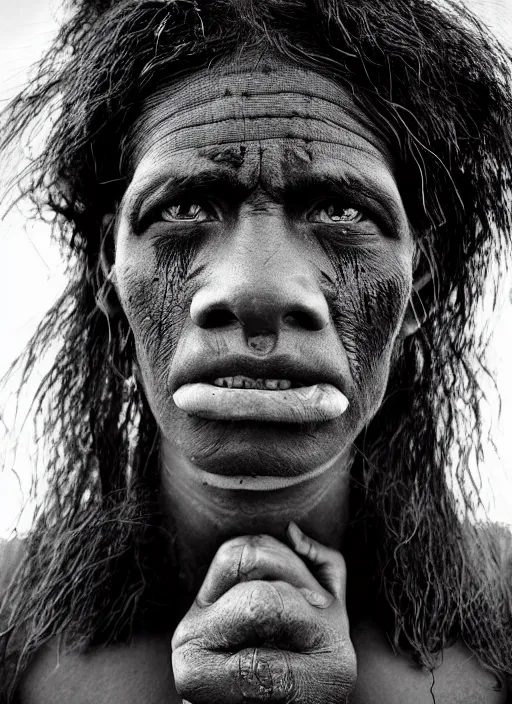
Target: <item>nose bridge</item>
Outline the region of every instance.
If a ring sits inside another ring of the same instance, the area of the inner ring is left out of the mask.
[[[227,261],[231,261],[231,265],[234,276],[233,283],[248,292],[252,290],[255,295],[262,291],[266,293],[290,284],[292,271],[296,273],[294,278],[298,278],[303,274],[304,262],[300,255],[299,249],[293,238],[289,236],[282,222],[282,218],[277,215],[267,213],[256,216],[252,215],[246,216],[231,246]]]
[[[296,236],[289,232],[281,215],[270,210],[243,216],[234,234],[225,241],[219,250],[206,285],[197,292],[192,301],[191,316],[195,323],[202,327],[218,327],[229,324],[238,323],[249,336],[264,333],[277,333],[285,326],[298,326],[311,330],[321,330],[328,324],[329,314],[326,301],[315,279],[315,268],[306,256]]]

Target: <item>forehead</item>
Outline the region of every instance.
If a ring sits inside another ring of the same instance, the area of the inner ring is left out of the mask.
[[[255,185],[256,178],[284,186],[287,177],[300,171],[303,176],[319,174],[340,176],[340,167],[348,179],[353,175],[386,183],[393,190],[393,161],[389,147],[378,126],[355,103],[349,92],[338,83],[314,71],[302,68],[274,56],[261,57],[250,54],[243,57],[233,57],[210,69],[203,69],[159,90],[145,101],[131,134],[131,166],[138,182],[210,169],[235,169],[237,178],[246,185]]]

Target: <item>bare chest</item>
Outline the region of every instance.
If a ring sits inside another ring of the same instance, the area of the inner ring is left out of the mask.
[[[53,704],[59,701],[74,704],[182,704],[174,688],[170,652],[170,637],[152,637],[138,638],[132,645],[107,648],[86,656],[59,655],[56,647],[48,648],[41,652],[27,673],[20,692],[20,704]],[[441,665],[432,673],[419,670],[404,658],[395,656],[384,636],[370,626],[361,626],[354,631],[353,638],[358,658],[358,682],[350,704],[469,704],[506,704],[506,691],[496,692],[496,678],[482,668],[464,647],[456,646],[446,651]]]

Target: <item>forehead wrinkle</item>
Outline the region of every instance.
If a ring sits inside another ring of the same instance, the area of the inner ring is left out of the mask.
[[[338,148],[343,149],[345,158],[352,152],[366,156],[376,163],[384,163],[390,171],[394,173],[394,164],[390,155],[381,153],[370,144],[366,145],[348,139],[344,141],[341,137],[335,142],[331,139],[318,137],[318,133],[314,138],[307,138],[290,134],[286,137],[266,136],[256,136],[252,138],[240,139],[233,139],[233,134],[227,134],[224,138],[217,135],[210,140],[201,141],[201,145],[193,144],[176,144],[175,136],[172,134],[163,136],[148,149],[141,157],[138,163],[131,173],[132,178],[137,169],[146,162],[153,162],[159,159],[163,160],[172,159],[173,154],[189,152],[211,161],[211,157],[204,151],[212,149],[246,147],[243,166],[247,162],[251,146],[256,145],[260,146],[268,144],[283,143],[283,147],[290,148],[294,141],[307,145],[307,150],[315,150],[315,147],[322,146],[328,147],[329,151]]]
[[[157,127],[162,120],[196,112],[203,115],[209,107],[212,113],[219,112],[215,108],[228,106],[232,108],[232,118],[247,116],[247,111],[243,108],[251,104],[257,104],[262,112],[252,117],[272,117],[271,113],[278,103],[276,97],[285,99],[290,116],[301,116],[300,107],[305,117],[313,117],[319,114],[322,107],[327,107],[332,114],[342,114],[349,118],[355,131],[359,125],[365,128],[361,135],[366,136],[367,132],[378,131],[378,126],[370,122],[364,113],[358,109],[348,98],[338,102],[306,90],[277,89],[270,86],[268,90],[262,91],[247,90],[230,92],[229,96],[209,93],[205,98],[181,103],[176,94],[169,95],[168,90],[160,90],[143,103],[140,116],[135,125],[148,128]],[[154,117],[155,113],[166,110],[162,118]],[[279,107],[280,112],[274,116],[278,117],[284,115]],[[214,121],[209,119],[206,124]],[[190,97],[187,90],[186,96]],[[379,142],[383,140],[379,137]]]
[[[301,118],[306,121],[312,119],[331,123],[333,129],[349,129],[355,134],[371,143],[379,150],[391,153],[390,143],[393,137],[383,131],[381,122],[373,120],[366,112],[356,105],[349,91],[338,83],[314,71],[305,69],[274,56],[273,64],[274,70],[270,75],[254,69],[254,61],[249,56],[249,71],[241,59],[239,64],[228,60],[227,64],[201,70],[162,87],[144,101],[139,119],[134,123],[128,142],[134,158],[140,159],[140,150],[146,150],[152,140],[151,133],[160,129],[162,123],[166,122],[177,132],[183,127],[209,128],[221,119],[239,119],[243,122],[258,117]]]
[[[259,114],[253,115],[246,113],[239,116],[232,115],[207,119],[203,116],[200,120],[182,119],[176,124],[175,115],[164,116],[150,124],[140,125],[141,139],[137,140],[139,146],[133,153],[134,161],[139,161],[145,153],[157,143],[172,140],[174,149],[178,150],[197,146],[208,147],[217,144],[244,143],[254,141],[265,141],[282,138],[338,144],[366,151],[361,142],[370,145],[368,151],[377,151],[393,162],[390,150],[352,120],[349,124],[342,124],[318,113],[312,114],[302,114],[298,111],[292,111],[287,114],[282,111],[279,115]],[[210,132],[216,127],[215,139],[211,142],[202,141],[206,132]]]

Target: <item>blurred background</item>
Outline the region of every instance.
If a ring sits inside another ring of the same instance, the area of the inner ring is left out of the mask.
[[[0,378],[4,375],[14,358],[21,352],[44,313],[56,299],[65,285],[64,271],[57,248],[50,240],[49,227],[43,223],[28,221],[22,205],[10,211],[0,222]],[[486,446],[482,490],[491,518],[512,525],[512,282],[498,272],[494,275],[500,279],[500,293],[495,310],[489,294],[482,313],[482,326],[487,326],[493,335],[489,355],[489,368],[494,374],[502,401],[500,418],[498,401],[492,400],[486,416],[490,439]],[[39,58],[54,36],[63,13],[60,0],[17,0],[3,3],[0,13],[0,108],[25,84],[31,65]],[[8,538],[16,525],[19,531],[27,530],[30,522],[31,505],[26,506],[34,465],[34,443],[30,427],[16,434],[16,452],[12,442],[2,438],[15,421],[13,404],[0,407],[0,465],[5,467],[0,474],[0,538]],[[512,0],[466,0],[466,4],[476,12],[512,50]],[[490,398],[493,389],[489,383]],[[1,164],[2,169],[10,165]]]

